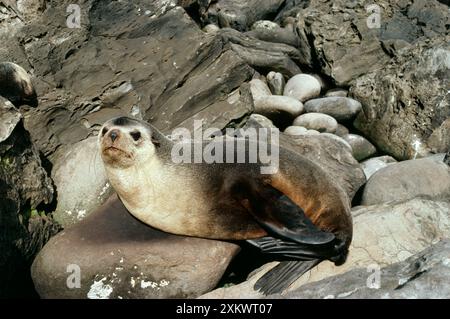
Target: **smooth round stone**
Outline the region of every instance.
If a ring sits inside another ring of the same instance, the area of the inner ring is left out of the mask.
[[[328,115],[320,113],[306,113],[308,114],[303,114],[298,117],[294,120],[293,125],[306,127],[306,128],[320,132],[334,133],[336,131],[338,124],[336,120],[332,117]]]
[[[294,117],[295,117],[303,113],[304,108],[303,104],[299,101],[293,98],[284,96],[276,95],[271,95],[269,96],[265,96],[254,100],[255,109],[255,113],[261,114],[266,116],[270,118],[273,115],[277,115],[281,113],[287,113]]]
[[[292,136],[303,135],[307,134],[308,129],[304,127],[298,126],[288,126],[284,131],[285,134]]]
[[[254,127],[258,128],[260,127],[269,128],[276,128],[276,127],[271,120],[264,116],[259,114],[251,114],[250,118],[247,121],[247,125],[248,123],[249,127]]]
[[[368,159],[361,163],[361,166],[365,174],[367,179],[368,179],[375,173],[379,170],[393,163],[397,162],[393,157],[389,156],[379,156],[381,157],[376,157]]]
[[[349,130],[343,125],[342,124],[338,124],[338,126],[336,132],[334,134],[340,137],[342,137],[348,134],[349,134]]]
[[[342,137],[352,146],[353,152],[353,156],[354,156],[356,160],[360,161],[365,159],[375,154],[377,150],[376,150],[375,146],[362,136],[354,134],[348,134]]]
[[[281,27],[276,23],[272,21],[268,20],[260,20],[258,21],[257,21],[252,25],[251,30],[265,29],[270,30],[277,29]]]
[[[325,97],[323,98],[313,99],[306,102],[305,105],[305,110],[308,112],[314,112],[323,113],[331,116],[340,121],[350,120],[356,116],[360,112],[362,107],[361,103],[353,99],[345,97]]]
[[[319,133],[323,136],[325,136],[332,139],[337,141],[342,144],[350,150],[348,151],[352,151],[352,148],[350,144],[345,140],[341,137],[338,136],[334,134],[328,133]]]
[[[266,78],[267,78],[268,85],[271,91],[274,95],[283,95],[284,85],[285,87],[285,82],[284,78],[282,74],[278,72],[276,72],[272,71],[268,73]]]
[[[293,97],[297,99],[302,102],[304,102],[308,100],[319,96],[321,91],[321,84],[314,76],[306,74],[298,74],[289,79],[285,86],[283,95]]]
[[[348,95],[348,91],[343,89],[337,88],[333,89],[328,90],[325,94],[325,97],[347,97]]]
[[[259,79],[255,78],[249,82],[250,86],[251,93],[254,101],[260,98],[267,96],[272,95],[272,94],[269,88],[265,82]]]
[[[220,29],[217,25],[213,24],[210,24],[206,25],[203,29],[204,32],[209,33],[214,33],[219,31]]]

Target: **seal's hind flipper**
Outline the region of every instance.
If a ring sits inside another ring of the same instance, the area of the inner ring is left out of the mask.
[[[255,290],[259,290],[266,295],[283,292],[286,289],[295,281],[305,273],[322,261],[314,258],[314,260],[302,261],[282,261],[276,266],[265,274],[256,282],[254,286]]]
[[[295,204],[290,198],[269,184],[257,183],[251,183],[244,181],[235,184],[232,189],[235,196],[247,209],[259,224],[264,229],[270,234],[283,239],[296,242],[302,244],[323,245],[332,243],[335,239],[334,234],[322,231],[315,226],[300,207]]]

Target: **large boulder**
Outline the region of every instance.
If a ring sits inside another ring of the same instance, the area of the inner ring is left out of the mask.
[[[0,96],[0,233],[0,298],[32,296],[32,283],[30,279],[29,267],[35,255],[47,241],[58,229],[50,217],[46,216],[42,209],[42,207],[52,202],[54,193],[52,182],[43,167],[39,153],[31,141],[28,132],[24,129],[20,114],[10,102]]]
[[[404,47],[427,38],[445,36],[448,32],[445,26],[449,23],[448,7],[435,0],[429,1],[416,0],[412,1],[382,0],[376,2],[377,8],[370,8],[369,3],[358,1],[351,1],[343,0],[331,1],[311,0],[306,8],[302,10],[294,11],[292,16],[298,18],[297,29],[301,47],[309,47],[312,53],[310,56],[312,61],[321,69],[323,73],[329,76],[339,85],[348,84],[360,76],[374,70],[381,69],[397,51]],[[300,3],[299,8],[304,5]]]
[[[450,283],[448,279],[450,275],[450,240],[446,239],[414,255],[403,261],[380,269],[375,267],[355,269],[346,273],[303,286],[283,296],[283,298],[292,298],[350,299],[450,299]],[[280,295],[273,295],[268,298],[276,298]]]
[[[354,229],[353,238],[347,261],[341,266],[337,267],[331,262],[323,262],[305,274],[295,282],[291,286],[287,291],[292,291],[308,283],[316,282],[325,278],[341,274],[354,269],[376,265],[382,267],[404,260],[445,238],[450,238],[450,203],[419,199],[415,199],[401,203],[366,206],[361,206],[352,209]],[[233,298],[237,296],[241,298],[263,298],[262,294],[254,291],[253,287],[258,278],[271,269],[277,263],[271,263],[252,273],[246,282],[230,287],[217,289],[203,296],[203,298]],[[366,272],[366,277],[371,274]]]
[[[32,276],[37,291],[42,298],[88,298],[93,299],[104,298],[193,298],[213,289],[219,281],[231,260],[239,250],[239,246],[231,243],[190,237],[177,236],[161,232],[142,223],[131,216],[115,194],[103,206],[80,222],[66,229],[50,240],[36,258],[32,266]]]
[[[450,148],[450,95],[448,91],[450,84],[450,36],[426,43],[422,43],[410,49],[406,50],[381,70],[370,73],[358,79],[350,90],[350,94],[362,103],[363,107],[355,122],[355,126],[367,136],[383,151],[399,159],[408,159],[425,156],[430,153],[445,152]]]
[[[53,216],[56,221],[64,227],[71,225],[81,220],[99,207],[104,201],[110,197],[112,190],[108,181],[98,147],[98,137],[91,137],[83,141],[77,143],[70,148],[72,149],[62,152],[57,152],[54,158],[54,165],[52,171],[52,176],[57,192],[57,205]]]
[[[411,199],[417,197],[421,197],[439,200],[450,200],[450,169],[445,163],[428,158],[412,160],[395,163],[381,169],[371,176],[364,188],[361,205],[371,205],[380,204],[392,201],[401,201]]]

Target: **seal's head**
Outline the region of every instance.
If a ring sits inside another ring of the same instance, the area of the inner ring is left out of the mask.
[[[132,166],[146,163],[154,156],[159,143],[156,137],[157,131],[146,123],[138,120],[126,117],[119,117],[107,121],[102,127],[99,133],[99,145],[102,158],[105,165],[121,169],[124,169]]]
[[[26,104],[35,108],[38,104],[37,95],[28,73],[20,66],[11,62],[2,62],[0,65],[0,95],[6,98],[10,101],[17,107]]]

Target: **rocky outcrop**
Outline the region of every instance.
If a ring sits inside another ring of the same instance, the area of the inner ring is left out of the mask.
[[[354,1],[352,2],[341,0],[331,2],[316,0],[311,0],[305,9],[296,11],[298,20],[297,27],[301,47],[310,47],[312,63],[319,67],[323,73],[332,78],[337,85],[347,85],[358,77],[375,70],[383,68],[390,59],[392,55],[402,48],[426,38],[447,35],[448,31],[445,26],[449,23],[448,7],[436,1],[424,1],[418,0],[410,1],[382,0],[376,2],[377,8],[367,8],[368,3]]]
[[[10,102],[0,97],[0,225],[0,288],[0,298],[23,296],[32,292],[32,286],[29,275],[29,267],[35,255],[47,241],[59,228],[40,210],[40,206],[52,203],[54,192],[52,182],[43,168],[39,153],[30,140],[28,132],[24,129],[20,114]]]
[[[358,79],[350,90],[350,94],[361,102],[363,107],[355,122],[355,126],[368,136],[381,150],[402,160],[425,156],[431,153],[444,152],[450,148],[450,128],[449,124],[450,110],[450,95],[448,91],[450,84],[450,50],[449,37],[444,37],[435,41],[422,43],[410,49],[404,51],[382,70],[370,73]]]
[[[188,237],[171,235],[151,228],[132,217],[115,194],[103,206],[80,222],[66,229],[51,239],[34,261],[32,268],[32,276],[36,289],[42,298],[123,299],[136,298],[189,298],[196,297],[210,290],[216,286],[230,261],[239,250],[238,246],[231,243]]]
[[[450,285],[448,279],[450,275],[449,259],[450,255],[450,240],[446,239],[416,254],[401,262],[386,266],[381,269],[374,265],[370,268],[353,270],[346,273],[306,285],[283,296],[282,298],[347,299],[450,299]],[[276,298],[280,295],[272,295],[267,298]]]

